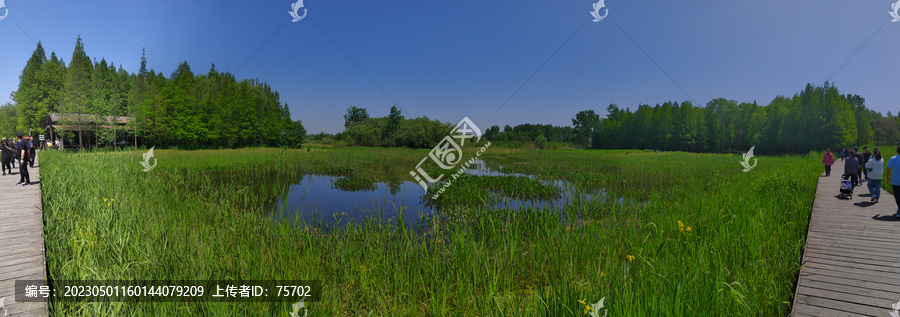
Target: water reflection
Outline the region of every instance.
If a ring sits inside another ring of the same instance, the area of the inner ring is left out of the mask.
[[[394,221],[401,220],[406,225],[419,223],[424,217],[439,211],[439,207],[430,207],[421,186],[410,178],[407,172],[396,169],[368,171],[364,176],[356,176],[373,184],[372,188],[365,185],[354,186],[340,185],[348,182],[347,176],[305,175],[293,183],[286,193],[280,197],[269,210],[273,210],[271,216],[278,220],[297,220],[313,225],[325,225],[330,227],[336,224],[358,223],[369,217],[373,217]],[[550,184],[560,189],[562,193],[559,198],[550,200],[518,200],[505,197],[491,207],[517,210],[524,207],[551,208],[561,207],[579,200],[588,201],[612,199],[620,203],[627,201],[625,197],[611,197],[602,189],[595,192],[586,192],[579,190],[572,184],[563,180],[544,180],[544,184]],[[517,176],[535,179],[530,175],[508,172],[503,166],[478,159],[469,166],[468,174],[480,176]]]

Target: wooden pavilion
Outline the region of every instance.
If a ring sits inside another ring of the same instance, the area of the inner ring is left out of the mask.
[[[122,138],[121,146],[130,145],[127,134],[131,134],[131,140],[133,140],[135,126],[131,123],[135,120],[134,117],[119,116],[104,116],[89,114],[61,113],[50,113],[46,119],[47,123],[44,134],[48,135],[51,142],[60,137],[62,147],[79,147],[79,142],[81,147],[93,148],[99,144],[99,137],[96,131],[103,129],[110,129],[130,131],[126,133],[126,137]],[[76,136],[71,140],[65,140],[65,132],[73,132]]]

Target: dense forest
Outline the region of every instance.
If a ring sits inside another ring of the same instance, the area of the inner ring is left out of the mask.
[[[835,86],[827,82],[819,88],[808,84],[804,90],[791,97],[777,96],[766,106],[745,102],[738,104],[735,100],[714,99],[703,108],[694,106],[688,102],[670,102],[655,106],[641,105],[634,112],[611,105],[607,108],[607,117],[601,120],[590,111],[580,113],[573,121],[583,136],[590,133],[591,137],[580,137],[581,144],[600,149],[639,149],[678,150],[698,152],[727,152],[744,151],[754,146],[759,153],[800,153],[870,144],[894,146],[900,144],[900,119],[888,112],[886,116],[866,108],[864,98],[857,95],[841,95]]]
[[[452,129],[456,122],[445,122],[424,117],[407,120],[395,106],[391,108],[389,116],[378,118],[369,117],[367,108],[350,106],[344,116],[344,124],[345,130],[336,134],[319,133],[307,136],[310,142],[340,145],[386,147],[432,148],[440,142]],[[506,127],[506,132],[500,132],[499,127],[494,126],[487,130],[483,131],[484,137],[501,146],[514,147],[522,147],[525,143],[534,141],[536,135],[543,134],[550,136],[552,140],[537,141],[536,146],[544,148],[560,148],[564,142],[568,142],[574,131],[571,127],[558,127],[550,125],[542,125],[524,124],[514,127]]]
[[[543,124],[506,125],[502,130],[496,124],[484,131],[484,136],[498,146],[521,147],[531,143],[537,149],[567,147],[602,149],[639,149],[723,153],[745,151],[753,146],[758,153],[800,153],[870,144],[894,146],[900,144],[900,118],[888,112],[886,116],[865,107],[865,99],[857,95],[842,95],[833,84],[827,82],[819,88],[807,83],[805,89],[792,97],[778,96],[767,105],[729,100],[722,98],[712,100],[704,107],[695,106],[689,102],[667,102],[653,106],[639,105],[635,111],[612,104],[607,107],[607,116],[603,118],[593,110],[585,110],[576,114],[571,126],[562,127]],[[443,137],[452,124],[426,120],[419,121],[404,120],[396,108],[392,108],[390,116],[382,118],[369,118],[365,108],[351,107],[345,116],[346,130],[333,136],[324,134],[311,136],[312,140],[332,140],[351,145],[374,146],[401,146],[421,148],[430,148]]]
[[[301,122],[292,120],[287,105],[280,102],[279,93],[266,84],[255,80],[236,80],[232,74],[216,71],[214,63],[206,74],[195,75],[185,61],[168,77],[147,68],[146,53],[141,59],[141,67],[138,73],[130,73],[104,59],[92,61],[85,52],[80,36],[68,65],[53,52],[48,60],[40,41],[20,76],[19,88],[11,95],[13,102],[0,107],[0,132],[5,136],[17,131],[32,131],[39,135],[46,129],[48,113],[90,114],[98,118],[121,116],[135,117],[126,126],[114,129],[95,124],[92,132],[102,145],[110,146],[120,141],[137,137],[138,143],[189,149],[204,148],[229,148],[251,146],[274,146],[299,147],[306,134]],[[90,142],[81,138],[82,131],[64,131],[67,142],[79,148]],[[59,122],[63,124],[76,122]]]

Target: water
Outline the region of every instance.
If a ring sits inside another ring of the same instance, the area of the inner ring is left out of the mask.
[[[297,184],[292,184],[289,189],[290,193],[279,198],[276,208],[272,215],[275,219],[282,219],[286,217],[298,217],[308,223],[313,223],[314,217],[325,223],[333,223],[340,219],[340,223],[353,222],[358,222],[367,217],[375,216],[385,219],[401,217],[404,223],[414,223],[419,221],[421,213],[431,212],[431,208],[424,206],[421,200],[423,190],[419,184],[409,181],[398,184],[391,184],[383,182],[376,182],[376,189],[372,191],[347,191],[339,189],[333,187],[333,182],[340,177],[317,175],[307,175]]]
[[[298,218],[303,222],[310,224],[319,223],[330,226],[335,224],[342,225],[349,222],[358,223],[369,217],[374,217],[392,221],[402,220],[405,225],[417,224],[425,216],[439,210],[435,207],[427,206],[423,196],[423,188],[406,175],[406,181],[402,176],[394,175],[375,176],[376,179],[388,179],[393,181],[386,182],[376,181],[375,191],[350,191],[337,188],[332,184],[341,177],[309,174],[305,175],[288,189],[289,192],[279,197],[270,216],[277,220]],[[572,184],[562,180],[553,180],[551,184],[562,190],[560,198],[552,200],[519,200],[506,198],[491,207],[498,208],[509,208],[515,210],[525,207],[548,208],[558,208],[569,204],[577,197],[587,201],[611,198],[620,203],[625,201],[626,197],[612,198],[603,190],[591,193],[578,192]],[[535,178],[531,175],[505,172],[502,166],[495,164],[489,164],[479,159],[469,166],[468,173],[472,175],[491,176],[508,175]]]

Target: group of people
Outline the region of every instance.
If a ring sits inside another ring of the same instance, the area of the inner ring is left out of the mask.
[[[851,182],[854,186],[860,186],[862,181],[866,181],[872,203],[878,203],[881,196],[881,184],[886,168],[891,177],[891,184],[895,194],[894,197],[898,207],[895,217],[900,218],[900,146],[897,147],[897,154],[889,159],[886,164],[880,148],[874,148],[873,152],[869,152],[868,147],[864,145],[863,152],[859,152],[859,147],[854,147],[852,150],[844,149],[840,152],[841,159],[844,163],[844,174]],[[831,168],[834,162],[834,159],[830,149],[827,149],[822,162],[825,164],[825,177],[830,176]]]
[[[860,186],[863,181],[869,180],[868,172],[870,169],[866,167],[868,163],[873,156],[873,153],[869,151],[868,146],[863,146],[863,152],[859,151],[859,147],[855,147],[852,149],[843,149],[841,153],[841,158],[845,163],[845,175],[851,176],[851,180],[855,186]],[[880,148],[875,148],[874,152],[880,152]],[[852,160],[853,163],[847,163]],[[829,172],[825,174],[828,176]]]
[[[3,176],[8,174],[13,175],[12,170],[18,162],[19,168],[20,181],[16,185],[30,185],[30,176],[28,170],[29,166],[33,168],[36,155],[35,147],[30,137],[23,137],[21,133],[17,133],[15,139],[9,140],[5,137],[0,140],[0,151],[2,151],[2,164]]]

